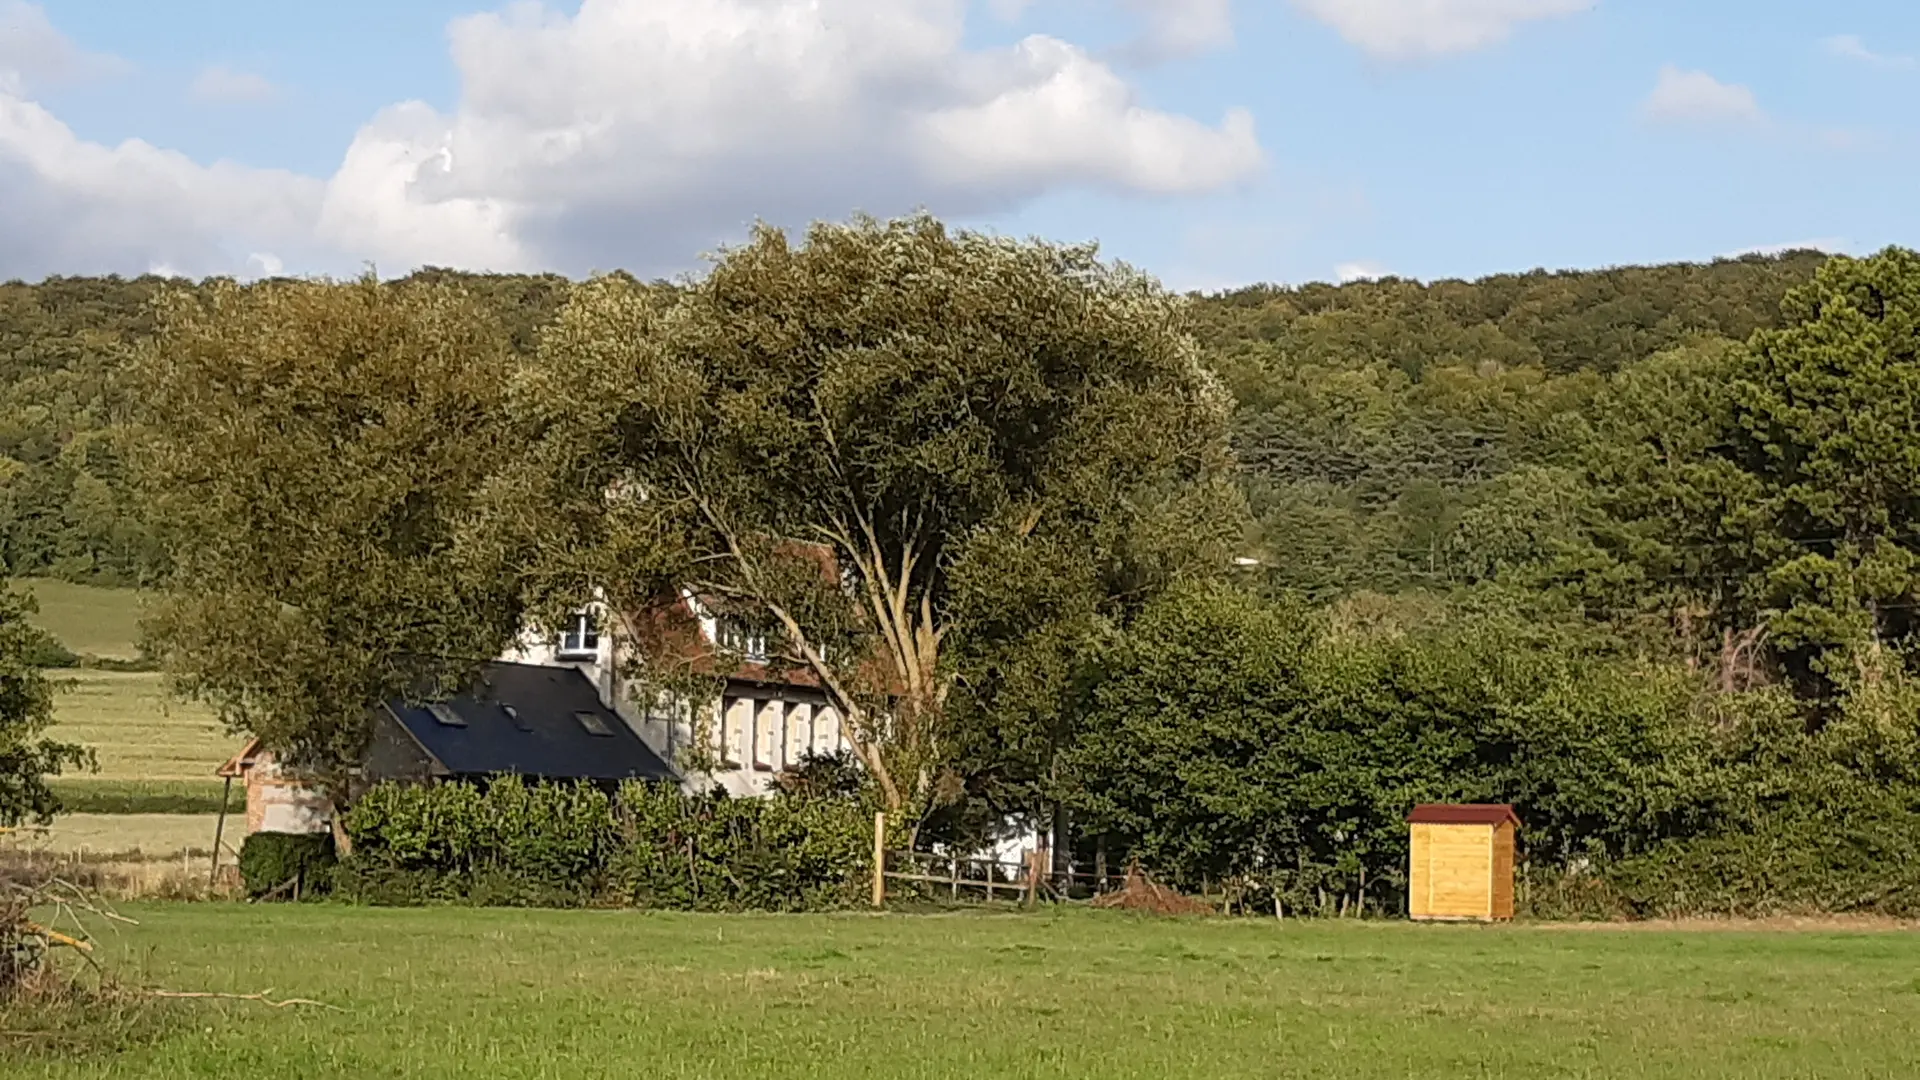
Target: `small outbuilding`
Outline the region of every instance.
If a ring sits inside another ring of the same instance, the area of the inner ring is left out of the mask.
[[[1409,915],[1416,920],[1489,921],[1512,919],[1514,911],[1514,875],[1516,838],[1520,820],[1511,805],[1426,804],[1415,807],[1407,818],[1410,829]]]

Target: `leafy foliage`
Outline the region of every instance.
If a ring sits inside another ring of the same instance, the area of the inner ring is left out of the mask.
[[[1226,445],[1227,399],[1181,328],[1180,304],[1146,276],[1096,260],[1093,250],[954,233],[927,218],[814,227],[797,247],[773,229],[721,257],[706,278],[670,293],[608,278],[581,287],[543,342],[542,361],[517,388],[516,409],[541,440],[526,476],[504,480],[495,503],[505,530],[540,527],[505,546],[534,552],[535,574],[575,597],[591,582],[616,612],[642,612],[681,589],[769,638],[780,666],[818,682],[842,717],[854,749],[891,809],[926,804],[947,743],[946,707],[955,682],[948,651],[964,636],[977,648],[1022,636],[1040,619],[1019,590],[1063,578],[1077,611],[1098,611],[1168,580],[1240,532]]]
[[[1388,637],[1336,636],[1311,614],[1215,587],[1168,597],[1131,628],[1106,661],[1110,674],[1095,691],[1088,733],[1070,752],[1082,824],[1175,881],[1194,888],[1206,878],[1279,892],[1288,907],[1312,909],[1322,896],[1367,898],[1375,910],[1397,907],[1404,893],[1407,809],[1418,802],[1513,802],[1522,809],[1532,856],[1551,862],[1630,853],[1711,825],[1722,810],[1710,743],[1690,714],[1691,686],[1677,674],[1639,669],[1555,643],[1497,618],[1473,617],[1432,629]]]
[[[461,658],[495,656],[518,630],[518,597],[512,575],[455,549],[455,533],[486,480],[517,448],[502,436],[505,392],[515,356],[498,322],[469,296],[443,287],[386,285],[370,278],[346,285],[319,282],[213,283],[197,295],[173,295],[161,303],[158,333],[131,373],[141,394],[138,472],[150,516],[173,566],[151,630],[181,690],[216,707],[225,721],[324,772],[355,759],[366,737],[365,706],[464,675]]]
[[[272,894],[298,879],[302,896],[323,894],[329,891],[336,859],[332,836],[326,833],[300,834],[258,832],[248,835],[242,845],[238,859],[238,868],[249,896],[257,898]]]
[[[25,822],[45,823],[60,806],[46,778],[94,764],[90,751],[42,737],[53,720],[53,688],[41,670],[46,635],[28,622],[32,600],[0,586],[0,828],[10,828]]]
[[[871,847],[871,818],[857,799],[787,796],[737,801],[719,793],[691,797],[669,787],[626,784],[616,800],[593,786],[526,784],[509,776],[480,787],[463,784],[375,787],[355,803],[345,822],[354,847],[342,882],[349,895],[380,902],[457,901],[484,903],[579,904],[598,898],[637,906],[697,910],[802,910],[845,905],[864,883]]]

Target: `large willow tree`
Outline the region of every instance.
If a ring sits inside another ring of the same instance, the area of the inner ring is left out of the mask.
[[[538,448],[489,500],[507,550],[532,551],[528,581],[558,605],[597,588],[617,615],[639,612],[685,589],[765,638],[783,661],[811,670],[845,720],[851,743],[890,808],[923,805],[950,747],[948,720],[953,693],[996,690],[966,685],[956,652],[989,657],[1061,623],[1138,599],[1196,566],[1219,566],[1241,523],[1228,472],[1228,401],[1183,331],[1182,302],[1143,275],[1098,260],[1093,250],[955,232],[921,218],[815,226],[798,246],[770,228],[720,257],[704,279],[667,291],[609,278],[578,288],[516,392],[515,407]]]
[[[139,402],[139,473],[149,518],[165,542],[172,569],[151,628],[180,688],[214,706],[229,724],[327,773],[358,760],[369,704],[459,675],[464,664],[496,654],[518,627],[518,583],[508,568],[476,563],[454,543],[483,485],[521,448],[504,437],[505,395],[516,358],[495,315],[457,289],[429,283],[384,284],[370,278],[352,282],[218,283],[164,300],[156,337],[132,371]]]

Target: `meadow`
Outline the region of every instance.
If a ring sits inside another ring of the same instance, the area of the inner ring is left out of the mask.
[[[31,847],[62,852],[140,852],[159,858],[211,847],[214,823],[225,791],[213,771],[239,748],[240,741],[227,733],[208,709],[169,697],[159,673],[81,668],[50,672],[57,688],[53,737],[93,748],[100,770],[56,779],[52,784],[67,810],[46,834],[19,840]],[[77,654],[123,660],[136,657],[142,594],[134,590],[78,585],[44,578],[16,583],[34,595],[39,609],[32,619]],[[243,797],[236,792],[232,806],[241,806]]]
[[[129,661],[137,657],[142,596],[138,590],[77,584],[48,578],[27,578],[13,584],[34,597],[39,610],[31,619],[77,654]]]
[[[1397,1078],[1913,1077],[1920,1069],[1920,936],[1905,932],[1668,931],[1640,928],[1473,927],[1255,920],[1157,920],[1080,909],[1026,914],[723,916],[635,912],[356,908],[333,905],[174,904],[126,908],[139,921],[102,947],[114,968],[141,985],[312,998],[342,1011],[218,1001],[171,1005],[118,1052],[59,1052],[29,1035],[0,1042],[7,1076],[30,1078],[255,1076],[928,1078],[1225,1076]],[[0,1016],[7,1030],[31,1030],[36,1017]]]

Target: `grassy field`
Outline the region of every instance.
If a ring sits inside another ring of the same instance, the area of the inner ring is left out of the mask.
[[[205,708],[169,699],[157,673],[67,670],[51,673],[59,689],[53,737],[93,747],[99,760],[100,772],[59,778],[53,784],[66,809],[48,834],[30,839],[34,846],[56,852],[115,856],[136,851],[159,860],[171,860],[185,851],[211,849],[213,816],[219,809],[224,787],[212,772],[240,746]],[[133,590],[100,588],[41,579],[18,582],[36,595],[40,609],[34,619],[76,653],[123,658],[135,657],[140,595]],[[236,794],[233,805],[244,806],[244,794]]]
[[[78,654],[121,659],[136,659],[141,597],[136,590],[79,585],[50,579],[23,579],[14,583],[35,597],[40,611],[31,620],[56,636],[68,649]]]
[[[211,852],[217,814],[108,814],[70,813],[61,815],[46,829],[26,828],[8,839],[10,845],[63,854],[79,853],[118,856],[137,854],[167,859],[189,852]],[[226,837],[228,844],[237,844],[240,838],[233,832]],[[243,831],[244,823],[236,825],[230,816],[229,827]]]
[[[240,741],[226,734],[212,714],[200,706],[170,699],[164,692],[159,674],[80,670],[54,673],[57,684],[55,737],[85,744],[96,749],[100,766],[99,779],[115,781],[155,780],[211,782],[216,768],[239,748]]]
[[[195,780],[130,780],[83,776],[55,778],[50,783],[68,813],[129,815],[150,814],[213,814],[219,811],[223,798],[228,798],[229,808],[244,809],[245,791],[237,785],[230,797],[226,795],[223,782],[211,777]]]
[[[204,1002],[165,1017],[167,1034],[110,1056],[1,1062],[10,1078],[296,1076],[302,1077],[999,1078],[1332,1077],[1373,1078],[1906,1078],[1920,1071],[1920,937],[1908,932],[1688,932],[1156,920],[1082,911],[1028,915],[733,917],[645,913],[156,904],[129,911],[142,921],[105,950],[146,986],[313,997],[345,1011]],[[12,1029],[34,1018],[0,1017]]]

